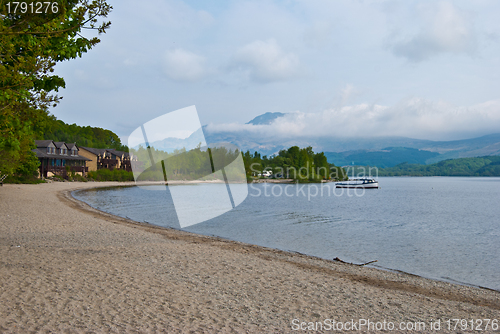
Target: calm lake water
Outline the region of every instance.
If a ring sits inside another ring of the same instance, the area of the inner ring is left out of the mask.
[[[319,185],[296,185],[256,184],[249,185],[249,194],[246,200],[236,208],[218,217],[183,229],[192,232],[207,235],[212,235],[258,245],[299,252],[327,259],[338,257],[346,262],[363,263],[377,259],[373,267],[402,271],[430,278],[500,290],[500,178],[463,178],[433,177],[411,178],[384,178],[380,177],[380,189],[361,191],[335,189],[333,184],[323,185],[323,196]],[[167,187],[160,187],[161,191],[149,191],[136,186],[78,191],[73,196],[101,210],[138,221],[145,221],[156,225],[178,228],[177,216]],[[226,187],[221,184],[202,184],[179,187],[195,187],[202,193],[211,187]],[[318,196],[307,196],[314,193],[318,190]]]

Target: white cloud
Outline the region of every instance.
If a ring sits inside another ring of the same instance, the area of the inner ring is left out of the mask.
[[[342,90],[341,88],[340,100],[340,104],[341,106],[345,106],[352,98],[359,94],[359,91],[351,84],[346,84],[344,88]]]
[[[234,67],[247,72],[250,78],[255,81],[262,82],[268,82],[286,80],[291,78],[298,73],[299,59],[294,53],[284,53],[274,39],[270,39],[266,41],[258,40],[244,46],[237,51],[233,59]]]
[[[472,18],[468,12],[464,11],[447,1],[443,1],[436,4],[419,7],[422,20],[420,30],[416,35],[398,42],[394,44],[392,50],[395,55],[404,57],[411,61],[417,62],[425,60],[440,53],[472,53],[476,50],[477,39]]]
[[[297,112],[289,113],[268,125],[257,125],[233,123],[229,124],[210,124],[207,129],[212,132],[241,132],[260,137],[280,137],[284,138],[301,137],[364,137],[397,136],[438,140],[463,138],[498,132],[500,128],[500,100],[494,100],[468,107],[458,107],[442,101],[435,102],[419,98],[413,98],[402,101],[394,106],[385,106],[373,104],[361,104],[329,109],[316,113],[309,113]]]
[[[178,48],[166,52],[163,61],[164,73],[170,78],[176,81],[181,81],[192,82],[203,78],[206,73],[205,64],[205,58],[194,53]]]

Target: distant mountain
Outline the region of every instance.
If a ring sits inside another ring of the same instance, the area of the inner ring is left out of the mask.
[[[378,170],[378,175],[381,176],[500,176],[500,156],[486,156],[482,157],[451,159],[428,165],[411,164],[403,163],[390,168],[382,168]]]
[[[352,163],[353,157],[357,161],[371,161],[374,156],[381,155],[385,159],[396,159],[387,166],[403,162],[426,163],[434,163],[442,160],[455,158],[500,155],[500,134],[496,134],[472,139],[453,141],[436,141],[397,137],[367,138],[347,138],[302,137],[283,139],[270,136],[259,138],[244,133],[230,132],[221,132],[213,133],[206,131],[207,142],[232,142],[243,150],[257,151],[262,154],[267,155],[277,154],[281,150],[295,145],[301,147],[312,146],[315,151],[329,152],[329,161],[336,164],[341,162],[332,158],[344,159],[348,156],[353,156],[346,162]],[[406,151],[402,152],[391,150],[393,152],[386,152],[388,147],[406,149]],[[364,157],[360,157],[364,153],[368,154]],[[336,155],[332,153],[340,153]]]
[[[268,112],[266,113],[258,116],[253,119],[247,123],[245,124],[261,125],[265,125],[270,124],[277,118],[282,117],[286,114],[285,113],[277,112]]]
[[[184,148],[187,150],[193,149],[199,145],[204,146],[206,145],[204,137],[202,127],[196,131],[192,133],[189,137],[183,139],[170,137],[150,143],[150,146],[155,148],[155,149],[170,153],[176,150]]]
[[[234,144],[239,147],[244,151],[248,150],[253,152],[256,151],[264,155],[278,154],[279,151],[294,146],[306,147],[308,146],[321,147],[316,145],[317,142],[315,138],[295,138],[287,139],[268,137],[257,137],[256,135],[243,132],[212,132],[207,129],[209,128],[204,127],[205,135],[208,143],[227,142]],[[323,151],[320,147],[319,151]]]
[[[425,140],[402,137],[348,138],[322,137],[294,137],[282,138],[271,133],[263,135],[259,132],[246,129],[239,132],[211,132],[210,127],[204,126],[187,138],[166,138],[150,144],[157,149],[169,152],[182,148],[191,149],[202,143],[212,143],[228,142],[237,145],[243,151],[257,151],[263,155],[270,155],[277,154],[281,150],[293,146],[306,147],[310,146],[316,151],[324,151],[329,162],[339,166],[354,164],[376,166],[382,168],[392,167],[402,163],[415,164],[430,164],[449,159],[484,156],[500,156],[500,133],[475,138],[450,141],[439,141]],[[253,125],[265,125],[270,124],[278,118],[286,115],[285,113],[275,112],[269,112],[258,116],[246,124]]]
[[[486,156],[493,156],[500,155],[500,133],[475,138],[462,140],[448,141],[437,141],[428,143],[418,148],[431,151],[440,153],[439,160],[431,159],[426,163],[434,163],[442,160],[460,158]]]
[[[382,168],[392,167],[402,163],[419,164],[426,164],[428,160],[439,157],[440,153],[411,148],[397,147],[390,147],[380,150],[361,150],[338,152],[325,152],[328,161],[338,166],[352,165],[375,166]]]
[[[285,138],[274,136],[273,132],[264,136],[255,132],[244,130],[240,132],[211,132],[208,127],[204,127],[205,135],[208,143],[227,142],[235,144],[243,150],[257,151],[264,155],[277,154],[280,150],[295,146],[303,147],[312,146],[315,151],[324,151],[329,161],[339,165],[352,164],[353,160],[357,164],[391,167],[403,162],[414,163],[424,163],[428,164],[438,162],[447,159],[471,157],[500,155],[500,133],[488,135],[476,138],[450,141],[437,141],[398,137],[352,138],[318,137],[293,137]],[[263,125],[269,124],[278,118],[286,115],[285,113],[269,112],[258,116],[246,124]]]
[[[434,151],[441,153],[445,153],[451,151],[477,151],[493,145],[496,147],[491,147],[487,150],[491,150],[491,148],[498,153],[500,153],[500,133],[498,133],[470,139],[457,140],[451,141],[427,141],[418,147],[425,150]]]

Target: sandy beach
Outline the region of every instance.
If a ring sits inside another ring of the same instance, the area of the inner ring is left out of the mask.
[[[7,184],[0,188],[0,332],[5,333],[90,333],[155,333],[159,332],[285,333],[302,332],[307,328],[329,333],[328,323],[356,328],[351,332],[379,332],[361,327],[362,323],[394,325],[394,329],[380,332],[435,333],[460,332],[453,320],[449,330],[447,320],[456,319],[500,319],[500,293],[496,291],[450,284],[401,273],[388,272],[366,267],[360,267],[317,258],[142,224],[100,212],[72,198],[71,191],[75,189],[124,184],[111,182],[99,183],[54,182],[37,185],[17,185]],[[402,324],[406,327],[415,326],[416,330],[399,329]],[[430,329],[439,321],[440,330]],[[491,327],[487,330],[482,323],[483,332],[492,332]]]

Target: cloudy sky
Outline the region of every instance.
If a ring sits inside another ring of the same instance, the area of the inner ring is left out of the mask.
[[[67,88],[59,92],[65,99],[51,112],[64,122],[108,128],[124,139],[140,125],[165,113],[195,104],[202,124],[207,124],[212,131],[248,131],[260,134],[304,136],[375,136],[394,135],[425,139],[459,139],[500,132],[500,2],[495,0],[453,1],[369,0],[279,0],[253,1],[225,0],[212,1],[148,0],[108,0],[114,9],[109,18],[112,22],[111,30],[101,37],[102,42],[82,58],[58,64],[55,71],[66,79]],[[252,126],[243,124],[266,111],[291,113],[268,126]]]

